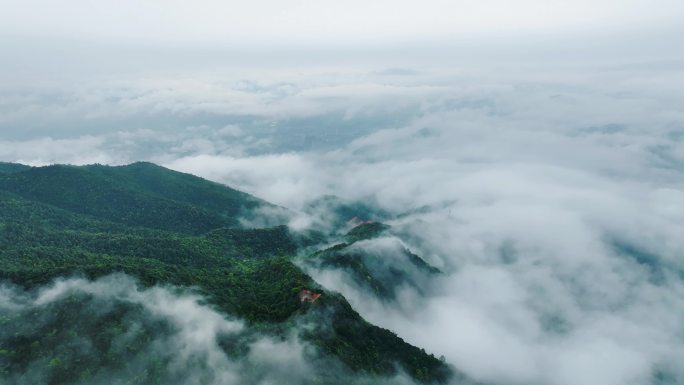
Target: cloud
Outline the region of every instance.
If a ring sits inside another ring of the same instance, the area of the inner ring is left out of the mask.
[[[453,95],[426,105],[410,124],[373,132],[335,151],[229,159],[211,157],[179,159],[171,166],[202,174],[204,170],[223,170],[217,174],[204,174],[223,181],[242,182],[251,191],[295,208],[320,195],[334,193],[346,198],[375,202],[392,213],[414,212],[390,222],[410,247],[446,272],[424,295],[406,288],[391,305],[371,298],[346,275],[331,271],[311,270],[312,276],[332,289],[341,291],[364,317],[399,334],[403,339],[440,355],[478,381],[507,384],[636,384],[684,381],[684,374],[676,365],[684,353],[683,329],[682,234],[683,191],[680,154],[682,109],[673,103],[681,93],[660,82],[671,75],[626,71],[608,72],[611,84],[585,73],[577,80],[560,73],[552,84],[533,74],[528,82],[507,80],[495,85],[453,90]]]
[[[207,122],[206,117],[174,129],[153,128],[139,131],[143,138],[108,132],[107,141],[85,137],[65,142],[30,139],[44,147],[15,140],[1,144],[7,159],[43,162],[77,160],[76,155],[98,154],[113,164],[143,153],[173,168],[226,183],[288,208],[305,211],[310,202],[331,193],[346,201],[363,201],[388,212],[394,234],[415,252],[444,271],[444,275],[424,287],[421,293],[405,287],[391,303],[372,300],[342,273],[327,271],[311,272],[317,280],[343,293],[364,317],[399,334],[405,340],[438,355],[477,380],[505,384],[653,384],[684,381],[679,363],[684,355],[682,259],[684,223],[683,146],[684,119],[681,66],[665,71],[644,67],[508,66],[504,70],[454,71],[419,71],[417,75],[397,77],[368,75],[369,71],[340,75],[300,76],[287,85],[278,82],[226,84],[178,81],[178,87],[144,93],[121,104],[129,108],[177,117],[192,111],[233,114],[243,110],[259,116],[237,123],[239,130],[220,130],[231,122]],[[291,143],[276,150],[268,145],[281,133],[300,144],[297,128],[304,121],[303,133],[331,135],[331,145],[302,149]],[[326,209],[297,217],[297,227],[316,226],[336,218]],[[341,140],[327,126],[350,130],[363,123],[370,127]],[[351,126],[339,125],[347,119],[357,119]]]
[[[0,383],[22,384],[45,383],[52,381],[77,384],[105,384],[132,381],[159,381],[166,384],[247,384],[251,385],[294,384],[322,381],[333,384],[413,384],[402,373],[392,378],[368,377],[353,373],[340,362],[299,340],[296,326],[287,333],[269,333],[267,328],[252,330],[241,321],[214,310],[204,299],[191,291],[169,286],[163,287],[142,288],[131,278],[122,274],[115,274],[92,281],[79,278],[59,279],[44,287],[29,292],[6,284],[0,285],[0,315],[3,325],[0,335],[0,348],[2,353],[3,377]]]
[[[117,163],[118,159],[110,154],[101,151],[100,148],[104,143],[104,138],[100,137],[86,136],[73,139],[55,139],[47,137],[22,141],[0,141],[0,152],[6,160],[29,165],[39,166],[57,163],[91,164],[92,163]]]
[[[13,384],[46,382],[53,378],[81,371],[82,382],[105,383],[110,379],[129,380],[149,372],[161,376],[171,383],[204,383],[202,379],[211,379],[206,383],[235,383],[239,381],[239,367],[229,360],[218,344],[219,337],[238,334],[245,328],[240,321],[228,319],[202,303],[201,298],[195,295],[174,293],[168,288],[141,289],[132,279],[123,275],[113,275],[94,281],[79,279],[61,279],[35,293],[28,293],[16,288],[3,286],[2,298],[13,306],[1,308],[3,314],[12,311],[1,337],[3,346],[17,350],[22,346],[15,338],[26,339],[40,337],[45,328],[53,328],[58,334],[38,340],[44,354],[32,355],[35,361],[20,372],[21,365],[6,373]],[[99,333],[110,333],[108,348],[97,341]],[[82,345],[78,351],[70,351],[64,347]],[[93,354],[96,363],[84,358]],[[29,315],[33,319],[27,324],[23,324]],[[126,360],[119,364],[115,363],[120,359]]]

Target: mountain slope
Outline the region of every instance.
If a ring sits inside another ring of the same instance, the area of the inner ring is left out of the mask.
[[[13,163],[1,162],[0,163],[0,174],[4,173],[8,174],[27,170],[31,168],[32,167],[20,164]]]
[[[98,219],[130,226],[146,227],[190,234],[200,234],[216,228],[236,226],[240,214],[257,208],[265,203],[249,195],[212,182],[145,163],[119,167],[110,167],[97,165],[80,167],[59,165],[31,168],[17,172],[0,174],[0,190],[13,193],[29,200],[46,204],[76,213],[88,215]]]
[[[418,291],[422,291],[423,282],[427,282],[433,276],[441,271],[430,265],[417,255],[413,253],[396,239],[390,237],[380,238],[391,226],[376,222],[371,222],[359,225],[351,229],[344,237],[344,242],[316,252],[301,261],[305,267],[317,269],[336,270],[344,274],[357,286],[366,288],[380,299],[387,300],[395,299],[398,290],[405,286],[409,286]]]
[[[193,205],[230,217],[235,217],[239,215],[241,210],[247,210],[255,208],[261,205],[268,205],[267,203],[245,193],[217,183],[208,181],[193,175],[170,170],[154,164],[145,162],[140,162],[118,167],[96,166],[90,166],[89,170],[94,173],[98,173],[105,177],[115,180],[119,183],[124,182],[138,190],[164,198]]]
[[[244,319],[256,330],[278,335],[288,332],[294,324],[305,323],[301,336],[326,355],[333,356],[355,371],[385,376],[395,374],[398,367],[416,379],[425,382],[445,382],[451,370],[434,357],[405,342],[389,331],[369,324],[338,294],[326,292],[289,260],[297,251],[297,240],[284,226],[262,229],[244,229],[233,227],[239,213],[268,204],[246,194],[194,177],[178,173],[150,164],[135,164],[122,167],[90,166],[83,167],[59,166],[26,169],[0,176],[0,278],[28,288],[37,288],[58,277],[80,275],[93,279],[118,272],[134,276],[145,286],[160,284],[195,288],[221,311]],[[22,346],[12,346],[12,352],[0,357],[0,370],[18,370],[20,363],[36,359],[32,354],[48,354],[41,350],[32,350]],[[297,295],[304,287],[324,294],[315,304],[302,304]]]

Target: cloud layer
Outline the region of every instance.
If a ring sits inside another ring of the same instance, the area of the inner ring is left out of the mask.
[[[0,384],[27,385],[54,381],[73,384],[112,384],[157,382],[167,384],[247,384],[254,385],[323,383],[340,384],[413,384],[410,380],[401,375],[391,378],[356,375],[335,359],[321,354],[298,338],[296,328],[286,335],[252,330],[238,320],[228,318],[215,310],[201,297],[189,291],[171,287],[142,288],[129,276],[115,274],[93,281],[77,278],[61,279],[38,290],[28,292],[16,287],[5,285],[0,286],[0,320],[4,323],[0,335],[0,368],[4,371]]]
[[[47,132],[0,141],[3,158],[37,164],[56,162],[87,163],[123,163],[141,157],[234,186],[273,202],[302,212],[295,222],[298,228],[326,222],[325,213],[305,213],[308,203],[327,194],[374,204],[391,213],[394,236],[445,273],[426,286],[421,294],[406,287],[393,303],[370,299],[343,274],[328,272],[317,277],[331,288],[341,291],[366,319],[397,332],[408,341],[440,356],[475,379],[496,384],[660,384],[684,382],[680,363],[684,355],[683,251],[684,213],[684,138],[683,79],[681,62],[595,67],[558,66],[541,67],[509,66],[471,71],[373,71],[288,77],[292,82],[207,81],[178,81],[171,91],[156,83],[125,96],[112,107],[107,96],[119,92],[110,88],[98,91],[93,105],[78,99],[74,112],[102,105],[104,121],[120,114],[135,117],[136,127],[76,131],[52,140]],[[190,117],[177,127],[164,126],[156,117]],[[144,110],[152,113],[153,128],[138,118]],[[370,242],[367,247],[393,253],[386,244]],[[29,115],[9,117],[15,124],[31,122]],[[34,107],[40,111],[46,104],[38,101]]]
[[[553,82],[530,79],[470,87],[454,85],[450,96],[425,106],[410,124],[369,134],[337,150],[319,153],[272,154],[243,158],[202,155],[181,158],[168,165],[241,186],[266,198],[296,209],[321,194],[337,194],[346,198],[371,201],[396,214],[416,212],[392,222],[397,233],[416,251],[445,271],[445,276],[433,283],[425,297],[407,288],[397,303],[372,300],[345,276],[313,275],[345,294],[364,317],[439,355],[478,380],[506,384],[631,384],[679,382],[684,378],[678,364],[684,353],[683,328],[682,269],[684,198],[681,169],[683,109],[676,102],[682,95],[671,86],[678,83],[672,73],[654,73],[629,70],[605,71],[608,81],[584,76],[579,80],[559,75]]]

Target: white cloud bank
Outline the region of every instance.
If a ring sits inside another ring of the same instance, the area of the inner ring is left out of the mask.
[[[321,119],[309,129],[312,133],[330,123],[330,113],[355,114],[383,122],[408,109],[410,116],[384,129],[367,132],[331,150],[250,154],[248,142],[237,146],[213,137],[224,123],[181,135],[170,131],[167,144],[156,143],[149,151],[165,165],[226,183],[296,210],[324,194],[375,202],[394,213],[415,212],[391,223],[412,249],[446,272],[432,284],[424,298],[407,289],[392,306],[366,299],[340,277],[325,282],[343,292],[368,320],[392,329],[408,341],[441,356],[476,379],[501,384],[587,384],[616,385],[653,383],[669,378],[684,383],[684,374],[679,364],[684,356],[684,287],[681,276],[684,268],[684,122],[682,66],[676,64],[665,69],[652,65],[592,69],[571,67],[524,72],[510,66],[500,72],[415,74],[392,80],[346,78],[347,84],[318,82],[313,77],[289,88],[263,115],[264,120],[280,118],[290,110]],[[16,140],[2,143],[7,159],[88,162],[92,155],[113,163],[129,161],[131,146],[109,134],[115,144],[87,137],[36,154]],[[208,104],[191,96],[182,102],[189,107],[214,106],[219,94],[210,92]],[[254,134],[242,126],[224,132],[220,138],[244,138]],[[263,99],[243,99],[254,112]],[[165,105],[168,96],[153,96],[154,105]],[[78,151],[72,145],[80,140],[87,151]],[[376,86],[386,81],[394,82],[392,87]],[[316,110],[329,102],[336,107]]]
[[[684,110],[678,101],[682,99],[680,70],[673,73],[618,70],[577,78],[558,76],[553,82],[527,79],[478,86],[453,84],[451,96],[426,105],[411,124],[370,134],[334,152],[275,154],[243,158],[202,155],[181,158],[168,164],[172,167],[234,184],[278,203],[295,208],[322,194],[337,194],[346,198],[377,201],[384,208],[400,214],[425,205],[439,208],[394,221],[395,230],[406,235],[416,251],[445,270],[446,275],[434,283],[426,297],[407,290],[396,304],[374,302],[343,278],[318,277],[347,296],[363,316],[437,355],[443,354],[453,364],[478,380],[504,384],[649,384],[671,378],[676,383],[684,380],[680,362],[684,355],[684,285],[681,277],[684,266],[684,176],[682,169]]]

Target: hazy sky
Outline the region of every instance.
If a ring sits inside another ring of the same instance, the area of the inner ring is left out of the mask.
[[[88,0],[53,1],[47,0],[4,0],[0,17],[0,29],[3,33],[24,36],[40,36],[178,43],[244,43],[284,41],[315,43],[445,39],[503,34],[566,33],[599,30],[609,33],[638,30],[681,29],[680,21],[684,10],[684,3],[676,0],[563,0],[428,0],[424,1],[384,0],[365,1],[359,0],[336,1],[328,0],[255,0],[247,2],[208,0],[193,1],[163,0],[105,2]]]
[[[246,2],[207,0],[192,1],[162,0],[108,2],[84,0],[57,1],[41,0],[3,0],[0,14],[0,51],[4,53],[0,66],[0,90],[80,82],[130,78],[132,74],[177,76],[176,71],[203,71],[229,67],[240,69],[327,66],[350,67],[444,67],[515,61],[568,63],[682,60],[684,54],[678,49],[684,30],[684,2],[673,0],[579,0],[575,1],[541,0],[486,0],[366,1],[294,0],[290,1],[258,0]]]
[[[514,1],[501,0],[349,1],[287,1],[257,0],[246,2],[207,0],[192,1],[163,0],[109,2],[82,0],[61,1],[37,0],[3,0],[0,14],[0,51],[4,52],[0,66],[0,89],[63,82],[69,84],[93,78],[98,81],[151,73],[158,76],[164,71],[202,71],[229,67],[238,69],[335,66],[348,70],[353,67],[443,67],[517,61],[569,63],[682,60],[684,54],[678,49],[684,30],[684,2],[673,0],[613,0],[591,1],[526,0]]]

